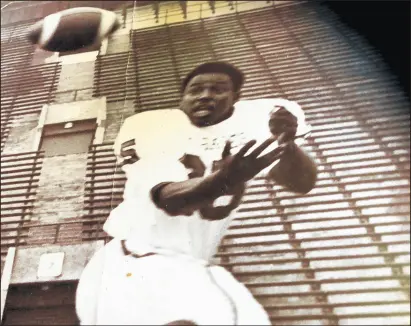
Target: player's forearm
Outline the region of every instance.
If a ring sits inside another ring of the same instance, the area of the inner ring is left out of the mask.
[[[169,183],[158,189],[153,197],[155,202],[158,207],[164,210],[171,215],[188,215],[192,212],[212,203],[217,198],[225,194],[227,190],[224,185],[224,179],[216,172],[206,177],[189,179],[185,181]]]
[[[316,164],[311,157],[294,143],[293,142],[283,155],[278,164],[273,167],[269,173],[269,176],[277,182],[294,192],[305,194],[312,190],[314,188],[317,178],[317,168]]]

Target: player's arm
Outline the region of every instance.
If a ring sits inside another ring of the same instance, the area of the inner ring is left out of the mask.
[[[275,139],[269,139],[252,150],[250,154],[246,155],[249,150],[255,145],[256,141],[250,141],[236,154],[228,157],[224,159],[219,170],[205,177],[198,177],[179,182],[169,182],[161,183],[154,187],[151,192],[152,198],[156,205],[171,215],[189,215],[194,211],[208,206],[217,198],[231,193],[233,189],[240,186],[257,175],[261,171],[270,165],[283,154],[284,147],[279,147],[260,157],[259,156]]]
[[[179,182],[164,182],[159,184],[152,188],[151,193],[151,197],[156,206],[166,211],[170,215],[174,216],[179,215],[191,215],[194,211],[212,203],[217,198],[225,194],[224,185],[224,180],[217,172],[204,177],[198,177]]]
[[[272,134],[278,139],[278,143],[286,145],[284,153],[278,163],[272,168],[268,174],[274,181],[292,191],[298,193],[306,194],[314,188],[317,178],[317,166],[313,159],[293,141],[295,137],[298,125],[296,117],[283,107],[271,115],[269,124]]]
[[[290,142],[287,147],[280,161],[270,170],[269,175],[274,181],[292,191],[298,193],[305,194],[312,190],[315,186],[317,178],[317,166],[313,160],[305,151],[298,147],[294,142]]]

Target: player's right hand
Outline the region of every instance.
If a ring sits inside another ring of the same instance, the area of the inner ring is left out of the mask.
[[[217,172],[226,182],[225,186],[228,192],[233,187],[246,182],[254,178],[257,174],[277,160],[281,157],[285,150],[286,144],[281,145],[269,152],[261,156],[260,154],[277,139],[271,137],[266,140],[247,155],[247,152],[256,144],[255,140],[250,141],[243,146],[238,152],[237,154],[224,157],[221,163],[220,168]],[[224,152],[229,152],[231,147],[231,143],[227,141]]]
[[[271,132],[275,138],[277,138],[279,144],[285,143],[291,141],[293,141],[296,135],[297,130],[298,126],[298,121],[296,117],[286,109],[284,107],[280,107],[276,112],[271,115],[269,122],[269,127]]]

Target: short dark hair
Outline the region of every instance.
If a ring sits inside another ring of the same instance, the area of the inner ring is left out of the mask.
[[[223,73],[228,75],[231,79],[234,87],[234,91],[237,92],[240,90],[244,82],[244,76],[241,70],[237,68],[233,65],[225,62],[208,62],[198,66],[191,71],[184,79],[182,83],[181,92],[183,93],[190,80],[194,77],[200,74],[207,73]]]

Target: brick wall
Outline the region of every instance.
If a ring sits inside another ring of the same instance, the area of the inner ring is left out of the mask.
[[[56,93],[57,92],[55,101],[59,103],[64,102],[70,101],[74,100],[74,91],[81,89],[90,89],[88,90],[77,91],[77,100],[86,100],[91,99],[92,89],[93,85],[94,71],[94,61],[89,61],[87,62],[83,62],[70,64],[66,64],[62,65],[60,77]]]
[[[34,136],[36,132],[36,128],[38,124],[39,114],[31,114],[14,118],[14,120],[11,125],[11,129],[4,148],[3,154],[14,154],[33,151],[33,144]]]
[[[86,167],[87,153],[66,155],[45,158],[41,172],[35,205],[33,210],[32,221],[38,225],[29,229],[27,242],[30,246],[56,242],[61,243],[77,243],[81,241],[81,223],[65,225],[60,228],[56,226],[40,226],[44,224],[62,222],[67,219],[80,218],[83,212],[84,186]],[[58,84],[55,102],[60,103],[91,99],[94,74],[94,61],[85,62],[62,65],[61,75]]]
[[[99,115],[99,111],[105,111],[105,99],[103,98],[98,99],[94,98],[92,100],[78,101],[66,103],[52,104],[47,109],[47,113],[45,119],[45,124],[51,124],[62,123],[70,121],[83,120],[95,119],[99,118],[103,119],[103,117]]]
[[[39,187],[37,193],[37,200],[35,208],[33,212],[33,219],[46,222],[55,222],[61,219],[80,217],[82,211],[85,173],[86,169],[86,163],[87,153],[66,155],[44,158],[42,171],[39,182]]]
[[[37,222],[41,225],[43,223],[49,223],[60,222],[67,219],[80,218],[83,212],[84,188],[84,184],[86,169],[87,153],[75,154],[51,157],[46,157],[43,162],[42,172],[40,176],[36,202],[33,211],[32,220]],[[35,227],[30,229],[28,243],[33,244],[46,243],[53,239],[56,228],[48,226],[49,227]],[[77,242],[81,240],[81,224],[73,224],[62,227],[58,242]]]
[[[123,121],[128,117],[135,114],[134,109],[134,105],[132,100],[128,100],[126,101],[119,101],[115,102],[107,103],[107,109],[106,128],[104,138],[104,142],[110,142],[114,141],[120,129],[121,125],[121,121]]]
[[[76,101],[88,100],[92,99],[92,95],[93,91],[91,88],[86,88],[88,89],[72,90],[63,91],[56,93],[56,94],[54,102],[57,103],[64,103]]]
[[[120,35],[119,36],[117,32],[116,34],[118,35],[114,35],[109,39],[106,54],[111,54],[123,52],[127,52],[129,49],[129,35],[128,33]]]
[[[82,216],[84,187],[87,153],[71,155],[51,157],[45,159],[41,173],[35,206],[33,210],[33,221],[41,225],[45,223],[51,223],[60,222],[66,219],[78,218]],[[68,102],[92,99],[92,92],[94,73],[94,61],[62,65],[61,74],[58,82],[56,102]],[[34,113],[14,118],[4,149],[4,154],[14,154],[36,150],[33,146],[36,134],[40,114]],[[55,226],[47,226],[43,227],[34,227],[29,230],[29,237],[27,243],[31,245],[50,243],[54,242],[57,230]],[[61,227],[57,240],[60,243],[71,243],[81,241],[81,224],[72,224]]]

